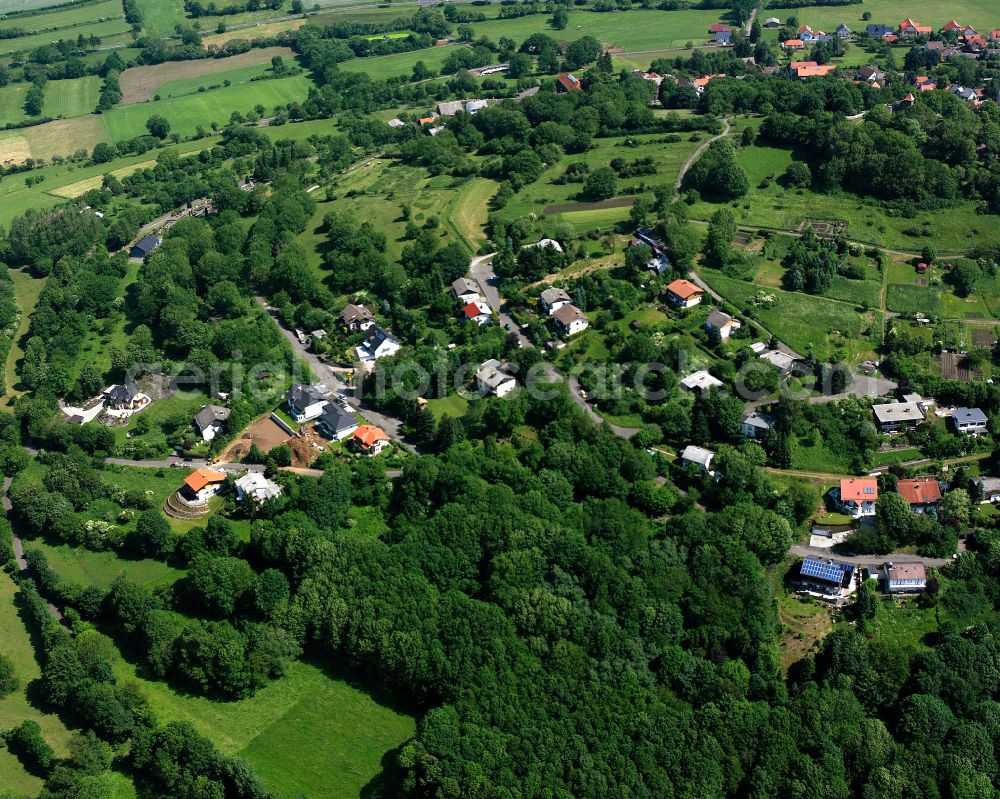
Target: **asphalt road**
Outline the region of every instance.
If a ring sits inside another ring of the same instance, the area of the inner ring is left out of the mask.
[[[894,563],[920,563],[930,567],[940,567],[952,562],[952,558],[930,558],[904,553],[892,553],[885,555],[843,556],[834,554],[830,549],[800,545],[794,545],[789,550],[790,554],[799,557],[807,557],[825,559],[832,558],[839,562],[843,562],[861,566],[867,566],[873,569],[877,568],[887,561]]]

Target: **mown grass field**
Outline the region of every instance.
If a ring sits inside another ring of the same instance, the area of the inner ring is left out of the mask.
[[[41,181],[28,187],[23,176],[11,176],[0,182],[0,225],[7,225],[14,216],[21,214],[29,208],[46,208],[65,201],[63,198],[51,193],[61,187],[131,165],[150,160],[150,152],[143,155],[120,158],[106,164],[91,165],[69,164],[49,164],[30,173],[30,177]],[[195,152],[212,146],[219,140],[213,136],[203,140],[170,145],[168,149],[182,154]],[[5,145],[4,133],[0,133],[0,150]],[[287,126],[287,130],[293,130],[299,126]]]
[[[859,312],[856,306],[822,297],[786,291],[770,287],[762,288],[753,284],[725,276],[713,270],[703,270],[700,275],[713,288],[742,311],[749,312],[757,318],[763,326],[799,353],[804,354],[811,350],[822,359],[842,359],[855,363],[874,356],[871,342],[865,332],[875,323],[874,314]],[[752,300],[761,291],[774,297],[774,302],[769,305],[755,306]]]
[[[83,4],[76,4],[62,8],[26,14],[12,13],[62,4],[67,0],[53,0],[53,2],[43,2],[39,0],[0,0],[0,14],[14,14],[0,21],[0,29],[19,28],[30,31],[39,31],[45,29],[62,28],[107,18],[124,17],[122,6],[118,0],[103,0],[97,3]]]
[[[108,173],[95,175],[51,190],[50,193],[63,198],[72,199],[83,195],[88,191],[101,188],[105,174],[109,174],[119,178],[123,178],[137,171],[155,166],[156,160],[147,160],[112,170]]]
[[[89,22],[58,30],[39,33],[22,37],[0,40],[0,55],[5,55],[22,52],[26,52],[62,39],[75,39],[81,34],[86,37],[96,36],[102,40],[102,45],[106,46],[126,41],[131,27],[122,17],[104,21]]]
[[[589,34],[609,46],[631,52],[686,46],[688,40],[700,45],[709,39],[708,29],[714,23],[721,21],[721,10],[696,10],[664,11],[639,9],[621,12],[593,12],[570,6],[568,27],[562,31],[554,31],[548,23],[551,15],[536,15],[504,20],[496,19],[471,24],[477,37],[485,35],[496,41],[502,36],[507,36],[519,42],[536,32],[544,32],[558,39],[573,40]]]
[[[304,244],[313,252],[312,263],[320,270],[323,243],[322,218],[332,210],[352,213],[359,221],[368,220],[387,236],[389,257],[398,258],[407,242],[402,238],[407,222],[403,218],[403,205],[411,207],[411,220],[420,227],[431,217],[436,217],[443,244],[453,240],[463,240],[463,235],[471,235],[480,221],[485,221],[483,196],[487,191],[491,182],[476,178],[455,178],[446,175],[430,176],[423,169],[408,166],[397,161],[371,159],[336,179],[327,192],[332,199],[320,203],[305,235]],[[452,223],[452,212],[459,215],[458,223]]]
[[[258,48],[229,58],[216,58],[138,66],[123,71],[119,78],[122,94],[122,104],[126,105],[152,99],[158,93],[165,97],[172,92],[176,94],[197,91],[199,85],[220,83],[227,78],[233,79],[228,73],[257,65],[258,70],[250,75],[260,74],[263,65],[268,64],[273,56],[279,55],[287,59],[292,59],[295,53],[288,47]],[[166,84],[193,78],[195,84],[186,92],[177,89],[167,89],[165,94],[160,92],[160,88]]]
[[[20,689],[0,701],[0,729],[11,728],[27,718],[39,723],[44,739],[62,756],[66,755],[70,732],[56,715],[42,712],[29,701],[26,689],[29,683],[42,675],[33,645],[31,635],[15,605],[16,585],[6,573],[0,573],[0,651],[13,661],[20,684]],[[8,788],[25,795],[37,796],[43,781],[26,772],[17,759],[3,746],[0,750],[0,789]]]
[[[737,159],[747,172],[751,188],[747,196],[729,203],[739,224],[779,230],[796,230],[805,219],[842,220],[848,223],[845,234],[849,239],[895,249],[917,252],[926,244],[936,246],[941,254],[967,250],[972,242],[987,244],[1000,243],[1000,216],[977,214],[973,203],[964,203],[940,212],[921,212],[911,219],[889,216],[874,203],[850,194],[828,195],[805,189],[787,189],[775,178],[781,176],[792,159],[792,152],[779,148],[753,145],[739,150]],[[708,220],[721,205],[700,200],[691,207],[692,217]],[[929,235],[908,235],[903,231],[908,230],[927,231]],[[762,188],[760,182],[770,176],[770,185]]]
[[[80,78],[64,80],[49,81],[45,90],[43,109],[43,115],[54,117],[72,117],[92,113],[97,104],[100,93],[101,79],[96,76],[86,76]]]
[[[434,72],[438,72],[451,51],[463,45],[444,45],[436,47],[408,52],[368,58],[358,58],[342,62],[338,65],[341,70],[355,72],[362,72],[375,79],[383,79],[400,76],[409,76],[417,62],[421,61]]]
[[[225,754],[236,754],[247,760],[279,799],[357,799],[382,771],[381,759],[415,734],[415,719],[376,701],[372,696],[340,679],[332,678],[315,664],[294,662],[285,677],[270,683],[251,698],[234,702],[218,702],[173,690],[168,684],[142,679],[132,664],[123,660],[116,665],[118,679],[135,679],[140,683],[160,721],[185,720],[214,742]]]
[[[116,142],[147,134],[145,123],[151,115],[158,114],[170,121],[172,130],[183,136],[194,135],[199,124],[207,130],[212,122],[227,125],[232,112],[248,113],[258,104],[263,105],[269,114],[275,106],[305,100],[312,82],[303,75],[291,77],[230,86],[182,97],[118,107],[103,116],[109,141]]]

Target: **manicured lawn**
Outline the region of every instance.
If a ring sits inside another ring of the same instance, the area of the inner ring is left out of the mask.
[[[70,733],[57,716],[38,710],[27,697],[26,687],[41,676],[41,670],[32,642],[31,635],[14,603],[17,589],[12,579],[5,573],[0,572],[0,651],[12,659],[20,684],[19,690],[0,700],[0,729],[12,727],[27,719],[37,721],[41,727],[43,736],[61,757],[66,754]],[[0,751],[0,788],[10,788],[26,795],[36,796],[41,787],[43,781],[28,774],[12,754],[4,746]]]
[[[28,542],[30,548],[41,550],[47,557],[49,565],[61,579],[107,589],[118,576],[123,575],[135,582],[150,586],[169,585],[184,575],[184,571],[153,559],[129,560],[119,558],[114,552],[97,552],[80,547],[73,547],[64,544],[52,545],[39,540]]]
[[[381,774],[383,757],[415,734],[415,719],[377,702],[372,696],[340,679],[332,678],[316,665],[296,661],[284,678],[272,682],[249,699],[233,702],[217,702],[198,696],[178,693],[165,683],[138,678],[134,666],[122,660],[114,668],[119,679],[138,679],[160,721],[186,720],[215,743],[224,754],[237,754],[247,760],[279,799],[357,799],[366,785]]]
[[[754,314],[763,326],[799,353],[805,354],[811,349],[822,359],[837,357],[853,363],[873,356],[871,342],[865,337],[865,331],[875,323],[871,313],[862,314],[855,306],[822,297],[786,291],[770,287],[762,289],[756,285],[725,276],[713,270],[703,270],[701,275],[716,291],[743,311]],[[774,297],[774,302],[767,306],[754,307],[753,298],[761,291]]]
[[[456,393],[444,398],[429,400],[427,406],[439,420],[446,415],[458,418],[464,416],[468,407],[468,401]]]

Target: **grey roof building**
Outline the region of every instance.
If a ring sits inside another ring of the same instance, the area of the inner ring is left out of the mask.
[[[896,402],[871,406],[878,423],[884,432],[890,432],[905,427],[912,427],[924,421],[924,412],[917,402]]]

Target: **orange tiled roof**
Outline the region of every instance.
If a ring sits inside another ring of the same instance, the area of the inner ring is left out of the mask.
[[[190,475],[184,480],[185,485],[193,491],[196,492],[200,491],[208,485],[213,483],[224,482],[227,476],[224,473],[208,469],[198,469]]]
[[[678,279],[670,283],[666,288],[667,291],[684,300],[686,300],[696,295],[703,294],[703,290],[696,285],[685,279]]]
[[[380,441],[389,441],[388,435],[378,427],[371,425],[360,425],[354,433],[354,437],[363,448],[367,449],[374,445]]]

